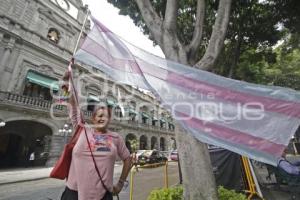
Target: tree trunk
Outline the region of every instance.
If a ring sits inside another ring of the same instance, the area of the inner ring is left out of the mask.
[[[177,147],[178,149],[181,168],[183,181],[184,195],[184,199],[189,200],[216,200],[218,199],[216,186],[215,179],[213,174],[211,162],[207,146],[206,144],[200,142],[194,137],[189,133],[182,128],[178,128],[176,132]],[[179,127],[179,124],[176,125]]]
[[[178,128],[176,132],[175,130],[178,151],[180,155],[179,157],[182,175],[184,192],[184,199],[189,200],[218,200],[217,190],[215,180],[213,173],[209,152],[206,144],[203,143],[198,140],[177,123]]]
[[[168,0],[167,5],[165,19],[160,18],[151,4],[150,0],[135,0],[146,24],[151,34],[162,49],[167,59],[178,62],[183,64],[194,63],[196,53],[199,48],[203,27],[204,17],[205,1],[201,0],[197,0],[197,18],[195,26],[195,31],[190,45],[184,46],[177,36],[176,20],[178,11],[178,0]],[[184,199],[191,200],[216,200],[218,199],[215,181],[208,150],[206,145],[195,139],[192,135],[181,128],[180,131],[175,131],[178,146],[179,156],[182,171],[184,191]],[[229,19],[231,4],[231,0],[220,0],[216,21],[215,22],[210,40],[209,45],[203,58],[197,63],[195,67],[207,70],[212,67],[219,54],[221,49],[223,46]]]

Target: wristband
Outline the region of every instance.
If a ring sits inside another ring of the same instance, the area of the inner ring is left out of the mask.
[[[118,183],[122,184],[123,185],[126,180],[119,179]]]
[[[126,180],[119,179],[118,184],[121,184],[123,187],[125,183],[128,183],[128,181]]]

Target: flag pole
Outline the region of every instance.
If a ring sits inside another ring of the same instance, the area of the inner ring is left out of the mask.
[[[82,34],[83,33],[86,22],[89,15],[89,11],[90,12],[88,8],[87,7],[87,12],[85,18],[83,22],[83,24],[80,31],[78,38],[76,42],[76,44],[73,51],[73,55],[71,56],[74,56],[78,47]]]
[[[68,89],[70,93],[71,88],[70,88],[71,86],[74,91],[74,97],[77,104],[79,102],[76,90],[74,86],[74,83],[72,69],[72,64],[74,64],[74,60],[73,56],[75,55],[77,49],[82,35],[84,30],[87,19],[90,13],[89,9],[87,7],[87,12],[84,19],[79,35],[77,39],[76,44],[73,51],[72,57],[68,66],[68,72],[70,77],[69,78],[69,85]],[[81,117],[83,120],[82,114]]]

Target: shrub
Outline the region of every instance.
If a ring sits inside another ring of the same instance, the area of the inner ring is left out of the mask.
[[[221,186],[218,189],[219,200],[246,200],[246,196],[244,194],[238,193],[233,190],[228,190]]]
[[[177,186],[179,187],[174,187],[166,189],[161,189],[153,190],[150,194],[147,200],[182,200],[183,198],[183,190],[182,186]],[[218,189],[219,200],[246,200],[246,196],[244,194],[238,193],[233,190],[228,190],[221,186]]]
[[[174,187],[166,189],[161,189],[153,190],[150,194],[147,200],[182,200],[183,194],[183,189],[180,185],[180,187]]]

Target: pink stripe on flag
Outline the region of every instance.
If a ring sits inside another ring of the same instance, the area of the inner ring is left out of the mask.
[[[287,101],[283,100],[260,96],[241,92],[229,89],[225,87],[215,85],[202,81],[198,80],[161,68],[158,66],[150,64],[143,60],[136,58],[142,66],[143,73],[145,73],[155,77],[166,81],[172,84],[185,88],[202,95],[204,94],[217,97],[224,101],[231,102],[246,104],[246,103],[253,104],[248,107],[254,107],[253,103],[258,103],[264,106],[263,110],[264,109],[271,112],[274,112],[288,116],[300,118],[300,103]],[[81,49],[94,56],[103,62],[111,67],[122,71],[131,73],[142,74],[141,70],[139,66],[134,59],[136,57],[127,49],[123,45],[121,41],[117,40],[114,36],[110,36],[114,38],[114,43],[115,43],[122,47],[122,48],[128,56],[128,59],[120,59],[113,57],[109,51],[92,39],[88,37],[87,38]],[[101,31],[103,25],[101,23],[101,30],[100,28],[97,30]],[[130,56],[133,58],[132,60]]]
[[[300,103],[286,101],[284,100],[276,99],[260,96],[245,93],[228,89],[227,88],[210,84],[181,75],[170,71],[166,80],[166,81],[171,83],[201,94],[208,94],[213,95],[216,97],[222,98],[223,100],[228,101],[239,103],[239,102],[244,104],[249,103],[258,103],[264,106],[264,109],[268,111],[275,112],[289,116],[294,117],[300,118]]]
[[[189,116],[183,113],[177,112],[176,111],[176,115],[183,118],[188,118],[181,121],[183,121],[191,127],[195,129],[201,130],[201,132],[207,133],[207,134],[220,139],[223,140],[236,144],[243,145],[249,148],[262,151],[272,155],[281,156],[282,153],[285,148],[285,146],[281,144],[277,144],[268,140],[250,135],[246,133],[226,127],[211,123],[212,122],[206,122],[202,120]]]
[[[85,50],[88,54],[92,55],[98,59],[102,62],[108,65],[113,68],[126,72],[132,73],[141,74],[139,67],[135,61],[134,60],[124,59],[119,59],[112,56],[107,50],[92,39],[87,36],[87,37],[84,43],[81,47],[81,50]]]
[[[170,83],[184,88],[202,95],[204,94],[220,98],[220,99],[228,102],[243,103],[241,104],[252,103],[258,103],[264,106],[265,110],[282,114],[293,117],[300,118],[300,103],[287,101],[283,100],[260,96],[241,92],[229,89],[225,87],[215,85],[202,81],[198,80],[164,69],[141,60],[138,61],[142,67],[142,71],[147,74],[151,76],[155,77]],[[249,107],[254,107],[254,105],[249,105]]]

